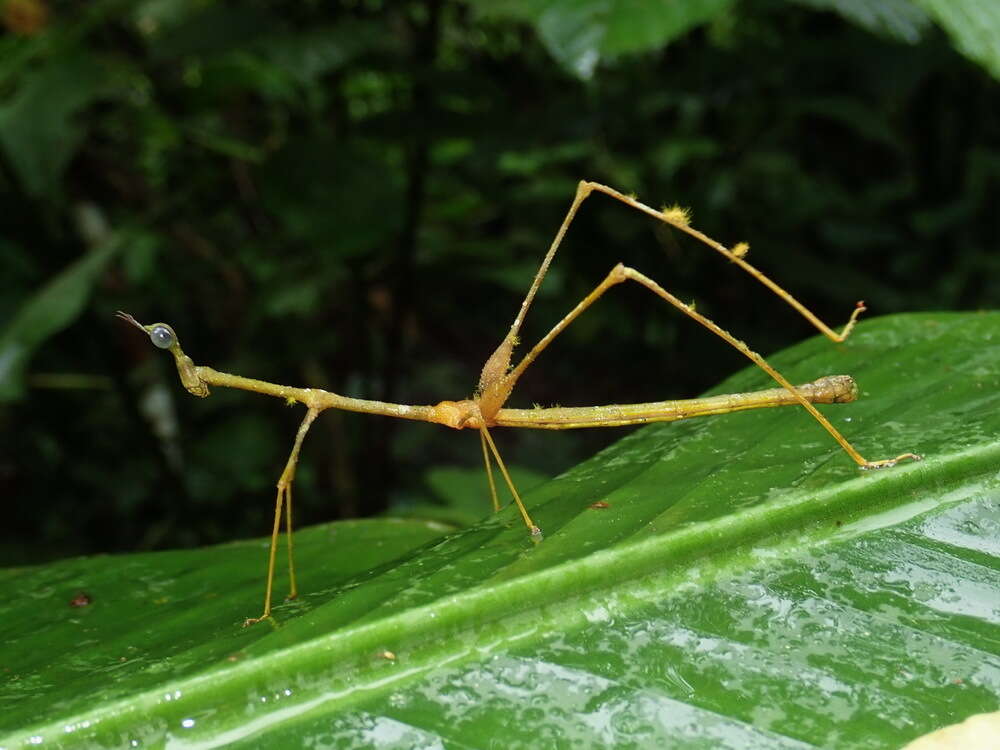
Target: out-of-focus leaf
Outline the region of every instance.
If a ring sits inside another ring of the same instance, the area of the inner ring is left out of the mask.
[[[826,119],[854,132],[857,136],[868,139],[887,149],[898,151],[901,147],[895,138],[889,123],[881,114],[863,106],[861,102],[852,99],[840,98],[821,99],[805,97],[793,107],[793,114],[802,117],[808,116]]]
[[[576,76],[585,79],[590,78],[601,58],[602,48],[607,33],[606,12],[606,3],[582,3],[553,4],[538,16],[537,25],[539,35],[555,59]]]
[[[311,29],[305,32],[269,37],[261,42],[259,48],[265,57],[301,83],[310,83],[326,73],[339,68],[362,53],[379,44],[384,38],[381,28],[374,23],[347,20],[335,27]]]
[[[664,46],[696,27],[712,20],[732,8],[733,0],[673,0],[669,2],[651,3],[640,0],[578,0],[562,3],[545,0],[504,0],[498,3],[481,1],[477,3],[482,13],[526,20],[534,24],[551,54],[564,68],[583,79],[590,78],[602,58],[655,49]]]
[[[139,231],[131,233],[127,247],[123,248],[122,262],[124,270],[130,282],[138,284],[144,283],[155,273],[157,260],[162,249],[162,242],[160,237],[152,232]]]
[[[224,133],[218,123],[211,122],[189,127],[185,130],[192,140],[208,150],[237,159],[253,163],[261,162],[264,158],[264,151],[252,144],[234,138]]]
[[[58,274],[28,299],[0,334],[0,401],[16,399],[22,395],[24,387],[23,379],[25,366],[36,349],[50,337],[72,323],[82,310],[101,272],[107,263],[121,248],[121,240],[112,238],[96,249],[91,251]]]
[[[913,0],[916,4],[923,8],[939,24],[944,28],[951,37],[957,49],[970,59],[981,65],[996,78],[1000,78],[1000,3],[990,0]]]
[[[37,196],[52,194],[66,166],[85,134],[85,126],[74,117],[100,96],[107,83],[106,71],[90,54],[74,53],[69,57],[57,58],[22,77],[14,94],[0,106],[0,145],[27,192]]]
[[[363,145],[351,142],[334,143],[325,138],[303,138],[289,145],[270,159],[265,167],[265,179],[262,183],[262,198],[267,207],[283,218],[285,229],[291,239],[339,258],[356,256],[389,241],[401,224],[405,198],[388,165]]]
[[[286,102],[291,100],[295,92],[294,79],[288,72],[255,54],[242,50],[237,50],[205,64],[200,70],[200,79],[201,96],[216,97],[223,100],[230,99],[244,92],[255,94],[268,101]]]
[[[4,85],[8,78],[19,72],[28,60],[38,53],[41,45],[34,37],[22,37],[14,35],[5,35],[0,38],[0,85]]]
[[[873,33],[910,44],[918,42],[932,21],[918,6],[907,0],[793,0],[800,4],[817,9],[834,11],[853,23],[864,28]]]
[[[568,3],[551,3],[544,0],[503,0],[498,3],[479,2],[483,12],[526,20],[534,24],[549,50],[563,67],[584,79],[589,78],[602,58],[662,47],[697,26],[710,21],[731,9],[733,0],[675,0],[671,2],[649,3],[638,0],[580,0]],[[873,3],[856,0],[795,0],[810,7],[832,10],[872,32],[910,43],[918,42],[931,17],[945,29],[961,52],[987,69],[995,76],[1000,77],[1000,4],[982,0],[881,0]]]
[[[607,30],[603,48],[604,54],[615,55],[657,49],[680,37],[689,31],[730,11],[734,4],[734,0],[672,0],[668,2],[650,3],[643,0],[614,0],[611,10],[607,17]]]
[[[210,57],[245,48],[280,27],[280,19],[261,8],[247,4],[232,6],[181,0],[180,2],[144,3],[135,16],[135,22],[144,33],[152,55],[159,60]]]
[[[154,34],[181,25],[189,17],[195,15],[201,11],[205,4],[199,0],[139,0],[132,4],[131,16],[134,24],[142,31],[147,34]]]
[[[497,169],[502,172],[521,179],[526,180],[535,175],[554,165],[575,163],[586,157],[587,151],[587,144],[578,141],[572,142],[554,145],[549,144],[542,148],[525,148],[514,151],[507,151],[500,154],[497,164]]]

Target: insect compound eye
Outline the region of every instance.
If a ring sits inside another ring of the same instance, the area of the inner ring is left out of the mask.
[[[151,339],[154,345],[162,349],[168,349],[175,343],[175,334],[169,326],[160,324],[154,326],[149,333]]]

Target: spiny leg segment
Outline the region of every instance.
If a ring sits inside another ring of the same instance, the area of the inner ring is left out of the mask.
[[[275,511],[268,561],[268,567],[265,598],[263,612],[260,617],[247,619],[244,623],[245,627],[256,623],[269,617],[271,610],[271,601],[277,546],[283,507],[285,512],[290,584],[288,599],[294,599],[297,595],[293,557],[292,500],[292,484],[301,447],[305,436],[320,411],[316,408],[309,408],[298,430],[292,450],[277,484]]]

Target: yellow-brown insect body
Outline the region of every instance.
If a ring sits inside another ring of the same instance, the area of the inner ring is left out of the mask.
[[[448,400],[442,401],[432,407],[432,415],[430,421],[455,429],[472,428],[479,428],[483,422],[477,402],[470,399],[459,401],[452,401]]]
[[[511,363],[520,328],[551,262],[583,200],[593,193],[603,194],[704,243],[767,287],[832,341],[840,343],[848,337],[865,305],[859,303],[840,333],[828,327],[785,290],[743,259],[748,248],[743,242],[730,249],[690,226],[689,213],[677,207],[658,211],[608,186],[583,180],[533,280],[508,333],[484,365],[473,397],[430,405],[399,404],[351,397],[316,388],[302,388],[266,382],[195,365],[182,351],[173,329],[163,322],[144,326],[127,313],[119,312],[117,316],[146,333],[157,348],[171,351],[184,388],[195,396],[208,396],[210,386],[237,388],[277,397],[289,404],[300,403],[308,407],[276,488],[274,518],[269,549],[263,614],[245,621],[249,625],[269,617],[277,547],[283,514],[288,537],[290,596],[297,594],[292,556],[291,489],[303,439],[320,412],[331,408],[436,423],[456,429],[477,429],[494,510],[501,509],[492,470],[495,463],[522,517],[533,541],[541,540],[541,532],[522,501],[490,433],[491,427],[525,427],[539,429],[569,429],[633,425],[794,404],[802,406],[863,470],[887,467],[905,459],[920,460],[917,454],[904,453],[892,458],[873,461],[866,460],[812,403],[845,403],[857,397],[857,387],[848,376],[829,377],[796,387],[745,344],[639,271],[618,262],[601,282],[539,340],[512,370]],[[504,407],[522,373],[561,332],[611,288],[627,282],[640,285],[735,348],[777,382],[778,388],[746,394],[732,394],[689,400],[567,408],[509,409]],[[603,500],[589,507],[603,507]],[[384,651],[384,658],[395,656]]]
[[[192,359],[185,354],[176,342],[170,351],[174,356],[176,365],[182,385],[192,394],[199,397],[207,397],[210,392],[208,384],[198,375],[197,368]]]
[[[508,376],[515,339],[512,335],[508,334],[486,362],[481,372],[475,400],[478,404],[483,419],[487,424],[491,424],[493,419],[509,398],[515,381]]]

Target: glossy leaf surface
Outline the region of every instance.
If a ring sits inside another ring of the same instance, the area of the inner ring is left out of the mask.
[[[812,338],[772,358],[795,382],[847,371],[858,378],[861,401],[822,408],[869,459],[915,450],[926,460],[861,474],[820,428],[798,409],[767,410],[645,428],[525,497],[547,538],[532,545],[512,508],[458,533],[441,537],[441,527],[416,522],[374,521],[312,528],[298,543],[302,598],[276,608],[276,626],[239,627],[242,617],[258,612],[264,544],[261,540],[202,550],[74,560],[4,573],[2,614],[0,746],[18,747],[37,737],[48,746],[190,743],[207,746],[458,747],[661,746],[692,747],[895,747],[936,727],[994,708],[1000,698],[1000,493],[997,477],[1000,313],[907,315],[866,321],[843,346]],[[747,370],[723,383],[720,392],[768,387],[761,373]]]

